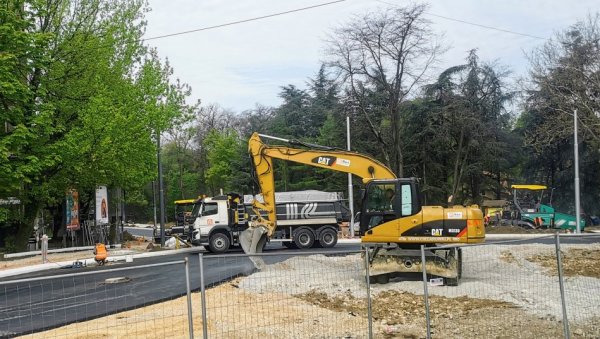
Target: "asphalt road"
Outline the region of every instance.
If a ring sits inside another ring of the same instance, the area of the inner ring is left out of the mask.
[[[186,256],[189,262],[191,289],[196,290],[200,288],[200,278],[199,259],[197,253],[186,253],[165,256],[137,259],[132,263],[115,264],[110,266],[75,269],[59,269],[34,273],[10,279],[40,279],[10,284],[0,284],[0,337],[11,337],[35,332],[75,322],[79,322],[177,297],[186,294],[185,269],[183,263],[160,266],[136,268],[137,267],[175,261],[183,261]],[[204,260],[205,284],[210,286],[237,276],[250,274],[256,269],[247,257],[236,255],[236,251],[225,256],[205,255]],[[266,263],[272,263],[288,259],[291,251],[277,245],[268,246],[265,252],[275,254],[264,258]],[[328,251],[355,250],[359,248],[356,244],[341,244]],[[110,284],[104,283],[107,278],[124,277],[130,280],[124,283]],[[67,273],[98,272],[93,274],[63,277]],[[114,272],[110,269],[129,268],[125,271]],[[315,252],[306,250],[302,253]]]

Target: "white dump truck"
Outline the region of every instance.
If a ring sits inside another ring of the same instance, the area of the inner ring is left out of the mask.
[[[300,191],[276,193],[277,219],[277,228],[275,234],[269,241],[274,242],[281,242],[285,247],[301,249],[315,247],[332,247],[336,245],[341,222],[347,222],[350,218],[349,209],[345,206],[342,193],[307,190]],[[227,251],[231,246],[239,246],[239,236],[241,232],[247,229],[254,213],[251,208],[253,199],[262,200],[261,196],[229,194],[198,200],[193,213],[195,219],[192,227],[190,239],[193,245],[203,246],[211,252],[220,253]]]

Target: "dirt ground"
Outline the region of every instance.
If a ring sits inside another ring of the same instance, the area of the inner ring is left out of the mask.
[[[527,313],[510,303],[485,299],[469,298],[465,296],[453,298],[430,296],[430,313],[432,321],[432,335],[436,338],[555,338],[563,337],[563,326],[553,318],[546,319],[533,316]],[[373,298],[372,305],[373,320],[378,324],[379,331],[375,334],[380,337],[391,338],[426,338],[424,298],[420,296],[400,291],[383,291]],[[312,291],[296,296],[300,299],[321,307],[344,313],[348,312],[363,317],[367,316],[367,301],[349,295],[330,297],[324,293]],[[600,337],[600,331],[589,328],[577,327],[571,329],[576,337]]]
[[[565,276],[583,276],[596,278],[600,278],[600,250],[580,249],[568,249],[562,251],[562,260],[563,272]],[[547,255],[539,254],[528,257],[527,260],[540,265],[548,269],[550,274],[557,275],[557,261],[555,255]]]

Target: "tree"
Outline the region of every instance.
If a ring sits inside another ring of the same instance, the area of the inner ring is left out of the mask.
[[[600,196],[600,182],[596,174],[599,170],[597,149],[600,145],[600,72],[600,14],[595,14],[556,34],[554,38],[532,52],[529,57],[531,66],[530,79],[526,94],[525,110],[519,121],[518,130],[522,134],[529,157],[525,165],[523,176],[530,180],[545,183],[561,192],[554,201],[562,209],[572,208],[574,197],[573,172],[573,110],[578,109],[579,124],[581,185],[583,189],[582,204],[588,212],[598,212],[597,201]]]
[[[212,195],[218,194],[220,188],[227,192],[232,190],[237,191],[236,188],[231,186],[233,179],[237,174],[238,169],[231,165],[234,163],[240,163],[239,156],[239,150],[241,147],[241,141],[233,130],[229,129],[222,132],[215,130],[211,130],[207,136],[204,144],[206,148],[208,167],[205,173],[205,177],[207,184],[211,191]]]
[[[199,167],[194,155],[195,146],[194,141],[196,134],[197,113],[200,107],[200,101],[193,105],[186,105],[183,101],[180,106],[181,110],[181,114],[174,121],[173,125],[167,129],[167,142],[165,146],[164,160],[165,173],[168,183],[167,194],[172,200],[181,199],[187,199],[198,195],[201,184],[200,180]],[[181,93],[190,94],[191,91],[188,85],[179,85]]]
[[[358,18],[335,30],[329,42],[328,52],[330,56],[328,65],[337,72],[352,98],[357,102],[358,108],[370,131],[377,142],[379,150],[385,161],[400,177],[404,176],[404,163],[399,110],[400,104],[408,98],[423,80],[427,70],[435,61],[442,48],[436,41],[429,22],[422,17],[426,9],[426,5],[414,5],[400,8],[396,7],[375,13],[370,13]]]
[[[84,196],[91,197],[96,184],[104,184],[127,189],[141,187],[154,176],[155,156],[153,133],[157,130],[165,130],[181,110],[181,98],[186,96],[179,87],[169,82],[172,71],[168,64],[163,64],[152,51],[148,51],[141,41],[145,23],[143,16],[146,8],[143,0],[127,1],[122,0],[56,1],[49,7],[47,2],[13,0],[0,10],[1,23],[0,43],[12,51],[1,55],[5,60],[0,67],[2,116],[11,133],[5,133],[0,140],[0,165],[4,171],[0,177],[1,195],[15,195],[22,201],[22,218],[5,227],[17,229],[9,241],[13,248],[24,247],[33,227],[33,220],[42,206],[54,206],[55,211],[60,211],[66,188],[77,188]]]
[[[489,65],[480,63],[475,50],[469,53],[466,64],[451,67],[442,72],[435,83],[425,86],[426,102],[415,102],[413,114],[409,111],[408,116],[415,115],[406,124],[412,128],[404,133],[413,147],[409,150],[418,152],[410,158],[420,159],[417,172],[427,179],[427,188],[446,188],[451,204],[458,198],[468,202],[481,202],[481,192],[492,186],[495,191],[499,190],[503,175],[513,163],[507,160],[515,150],[509,147],[510,116],[504,106],[510,101],[514,93],[505,90],[504,79],[507,74]],[[439,199],[439,190],[433,194]]]

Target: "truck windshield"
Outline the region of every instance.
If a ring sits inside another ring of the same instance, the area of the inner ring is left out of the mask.
[[[200,202],[196,202],[198,203],[195,203],[192,211],[192,216],[193,218],[197,218],[199,215],[200,210],[202,205]]]
[[[213,215],[218,213],[218,208],[216,203],[203,203],[202,205],[201,212],[201,216]]]

